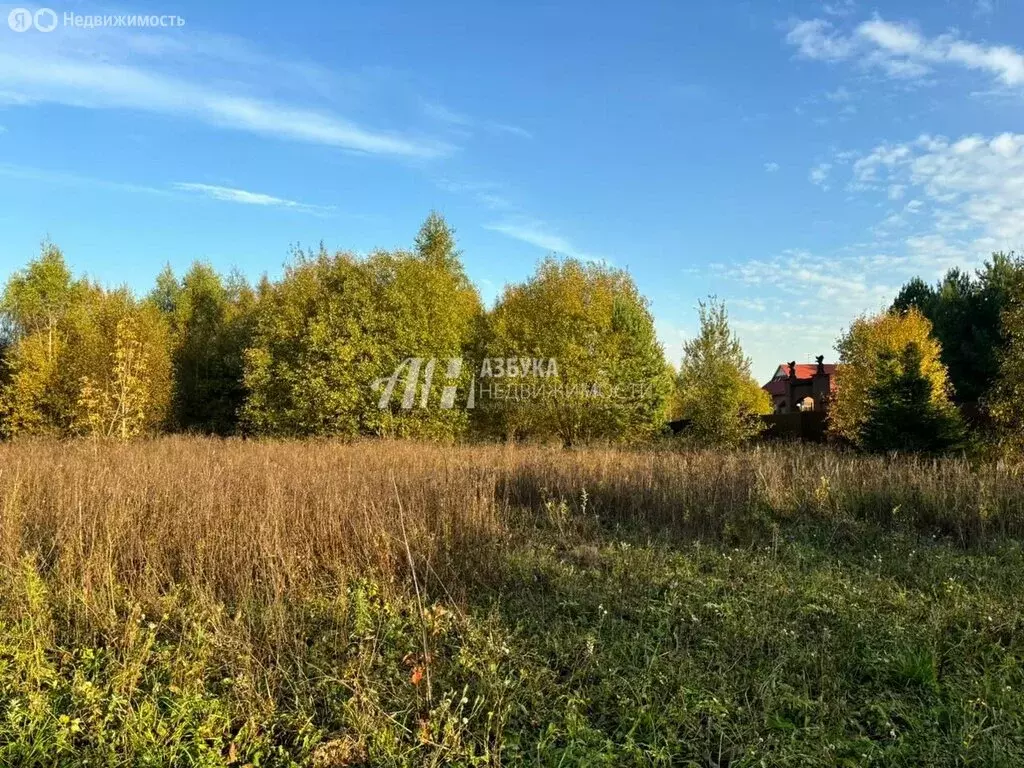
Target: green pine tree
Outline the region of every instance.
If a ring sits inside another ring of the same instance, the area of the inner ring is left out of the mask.
[[[910,342],[899,355],[887,353],[880,357],[878,376],[868,390],[868,415],[861,429],[860,444],[865,450],[876,452],[901,452],[941,454],[962,446],[965,436],[964,425],[956,408],[947,401],[937,401],[933,396],[933,383],[922,371],[922,354],[918,344]]]

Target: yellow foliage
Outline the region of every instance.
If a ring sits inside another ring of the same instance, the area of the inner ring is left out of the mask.
[[[0,393],[0,418],[5,436],[89,434],[127,439],[143,432],[154,432],[166,423],[171,393],[171,372],[166,324],[154,307],[136,302],[126,291],[108,291],[84,285],[52,325],[24,333],[13,345],[9,354],[9,379]]]
[[[557,437],[567,445],[592,440],[635,441],[647,438],[663,425],[671,383],[647,304],[626,272],[580,261],[549,258],[539,264],[536,274],[522,284],[507,286],[490,315],[485,357],[498,358],[517,356],[557,361],[557,378],[533,383],[563,387],[558,396],[485,401],[480,408],[494,418],[498,434],[545,439]]]
[[[941,360],[941,345],[931,334],[933,325],[915,307],[904,313],[887,313],[857,318],[836,344],[840,354],[840,362],[836,371],[836,394],[829,411],[829,430],[834,435],[856,441],[870,410],[868,392],[878,379],[881,359],[888,355],[900,360],[903,352],[912,342],[917,344],[921,354],[921,374],[932,383],[932,403],[942,407],[949,403],[950,387],[946,369]]]
[[[114,437],[124,440],[137,436],[145,430],[153,393],[147,385],[149,376],[149,354],[140,337],[137,320],[130,316],[121,319],[117,324],[112,366],[105,384],[101,384],[88,375],[82,378],[79,400],[78,428],[94,437]]]

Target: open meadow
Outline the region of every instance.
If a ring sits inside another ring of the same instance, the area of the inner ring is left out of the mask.
[[[8,8],[0,15],[0,768],[573,768],[1024,768],[1024,33],[1024,0],[821,2],[301,2],[74,3]]]
[[[1020,765],[1024,760],[1024,551],[1024,467],[960,461],[874,458],[794,446],[725,453],[432,445],[407,442],[268,442],[177,437],[130,443],[28,441],[0,445],[0,764],[13,766],[94,765],[256,766],[443,765]]]

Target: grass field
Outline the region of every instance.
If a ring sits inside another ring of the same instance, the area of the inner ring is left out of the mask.
[[[1024,765],[1024,468],[1018,466],[862,458],[813,449],[777,448],[730,454],[420,445],[405,443],[263,443],[172,438],[127,445],[31,442],[0,446],[0,766],[682,765],[705,766],[908,765]]]

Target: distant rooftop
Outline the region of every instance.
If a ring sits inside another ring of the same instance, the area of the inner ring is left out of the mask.
[[[786,394],[785,383],[789,376],[789,363],[782,363],[777,368],[771,380],[761,388],[773,395],[782,395]],[[817,363],[796,363],[796,374],[798,379],[810,379],[815,375],[817,368]],[[831,377],[830,388],[835,390],[835,383],[834,376],[837,364],[826,362],[823,366],[825,373]]]

